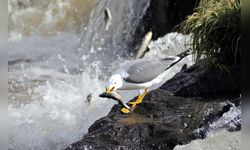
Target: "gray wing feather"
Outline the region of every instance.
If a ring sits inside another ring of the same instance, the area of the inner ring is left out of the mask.
[[[148,82],[152,80],[162,73],[175,62],[176,62],[176,57],[170,57],[172,58],[168,58],[160,60],[148,60],[142,61],[135,63],[130,66],[129,65],[126,69],[127,76],[125,77],[124,78],[125,81],[133,83],[143,83]]]

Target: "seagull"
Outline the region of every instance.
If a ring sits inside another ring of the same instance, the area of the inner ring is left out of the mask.
[[[148,92],[148,88],[149,88],[162,82],[163,81],[168,69],[175,65],[177,63],[185,57],[192,53],[192,49],[190,48],[179,54],[175,56],[169,56],[163,59],[154,60],[140,59],[132,61],[119,68],[117,72],[111,76],[108,82],[108,84],[106,88],[106,93],[111,93],[116,91],[117,90],[139,90],[139,94],[137,100],[133,102],[129,102],[132,106],[130,107],[135,109],[136,105],[140,104],[145,96]],[[129,113],[130,109],[127,107],[122,107],[121,112],[125,113]]]

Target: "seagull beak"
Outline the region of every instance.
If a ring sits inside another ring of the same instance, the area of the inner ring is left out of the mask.
[[[114,91],[115,87],[107,87],[106,89],[106,93],[110,93]]]

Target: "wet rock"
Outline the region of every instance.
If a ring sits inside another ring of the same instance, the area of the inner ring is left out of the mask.
[[[198,2],[197,0],[150,0],[150,5],[147,9],[144,16],[143,16],[135,30],[135,35],[130,45],[136,46],[140,45],[145,34],[150,31],[153,33],[152,40],[156,40],[156,39],[165,35],[173,31],[176,31],[176,27],[189,15],[192,14],[193,11]],[[131,50],[134,51],[134,49]]]
[[[193,131],[202,126],[205,117],[214,113],[215,115],[223,107],[217,102],[203,102],[198,98],[185,98],[172,96],[162,89],[158,89],[148,94],[143,103],[136,108],[133,114],[129,114],[125,115],[120,113],[120,109],[118,105],[114,106],[108,116],[96,121],[89,129],[88,134],[80,141],[73,144],[66,149],[142,149],[173,149],[178,144],[184,144],[190,142],[190,140],[195,138]]]
[[[240,65],[234,65],[230,67],[226,70],[222,70],[212,65],[208,65],[205,60],[204,60],[178,73],[172,78],[165,83],[161,88],[162,89],[167,90],[173,93],[174,95],[178,96],[193,97],[191,96],[218,97],[223,97],[221,96],[230,97],[237,97],[240,93]]]
[[[107,116],[96,121],[89,129],[87,134],[79,141],[66,148],[67,150],[72,149],[155,149],[165,149],[163,150],[173,149],[178,144],[184,144],[189,143],[192,139],[203,138],[207,135],[205,129],[200,133],[194,131],[209,124],[214,121],[219,119],[225,112],[229,111],[233,104],[228,102],[228,99],[220,98],[202,98],[196,95],[201,94],[218,92],[227,92],[229,91],[237,93],[238,89],[237,85],[234,81],[222,73],[222,77],[224,77],[225,81],[232,82],[234,83],[225,83],[225,85],[214,86],[214,80],[220,83],[224,80],[220,81],[214,76],[218,74],[218,70],[208,67],[203,71],[205,64],[203,63],[199,63],[185,70],[182,71],[167,82],[160,88],[150,92],[144,99],[143,103],[139,104],[132,114],[121,114],[119,105],[115,105]],[[195,97],[187,97],[175,96],[178,95],[190,95],[193,93],[186,89],[198,90]],[[236,74],[237,67],[232,67],[231,72]],[[239,103],[237,99],[232,99],[232,101],[235,105]],[[176,95],[171,95],[168,90],[173,91]],[[231,88],[225,86],[233,85]],[[210,81],[212,85],[207,85]],[[208,81],[202,81],[206,79]]]

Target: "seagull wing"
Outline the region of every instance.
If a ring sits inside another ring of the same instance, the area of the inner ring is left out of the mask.
[[[173,64],[178,61],[178,58],[180,57],[170,57],[160,60],[143,60],[130,65],[125,67],[127,69],[123,71],[125,71],[127,75],[123,78],[126,82],[135,83],[144,83],[148,82],[152,80],[162,73],[167,69]]]

